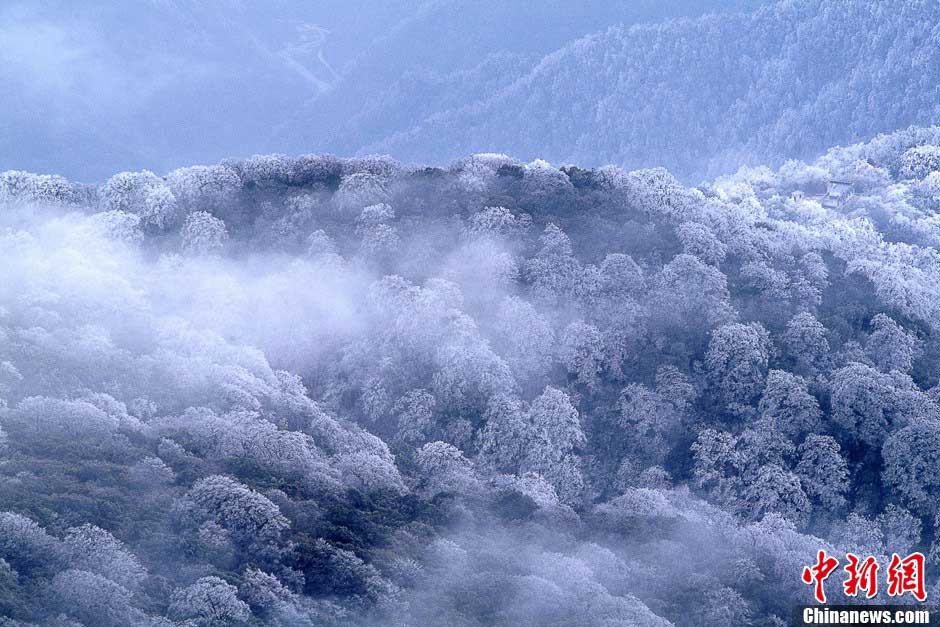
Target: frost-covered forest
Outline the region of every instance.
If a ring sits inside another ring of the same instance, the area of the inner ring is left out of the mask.
[[[494,154],[468,155],[445,168],[407,166],[385,157],[263,156],[155,173],[123,172],[95,187],[19,170],[0,174],[0,614],[3,625],[549,625],[784,625],[793,604],[813,598],[798,574],[819,549],[883,556],[919,550],[928,556],[930,586],[940,565],[940,333],[940,127],[914,127],[775,168],[745,168],[696,187],[684,186],[665,170],[561,167]]]
[[[328,94],[311,104],[310,124],[287,127],[305,142],[331,136],[331,150],[357,148],[417,161],[446,160],[493,148],[523,158],[577,163],[583,167],[613,163],[631,169],[661,164],[685,182],[736,170],[739,165],[780,165],[788,158],[812,159],[831,146],[857,142],[913,124],[930,125],[940,120],[940,3],[930,0],[787,0],[767,3],[755,10],[732,11],[731,2],[715,4],[720,11],[699,17],[649,23],[619,24],[581,37],[530,63],[516,55],[492,54],[461,75],[413,71],[367,102],[362,112],[342,121],[317,125],[318,102],[334,97]],[[475,74],[488,77],[481,94],[465,87],[480,83]],[[661,4],[682,7],[683,1]]]
[[[825,554],[840,561],[825,587],[828,604],[912,604],[924,594],[891,594],[901,555],[925,560],[927,604],[940,601],[940,7],[936,0],[518,0],[85,0],[0,0],[0,627],[506,626],[785,627],[799,604],[820,607]],[[845,592],[850,555],[881,564],[875,598]]]

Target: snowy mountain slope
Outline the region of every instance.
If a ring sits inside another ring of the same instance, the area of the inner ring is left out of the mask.
[[[448,160],[466,152],[498,150],[530,158],[598,165],[608,162],[635,168],[662,164],[684,177],[696,178],[736,168],[741,163],[778,163],[785,157],[810,157],[832,144],[850,142],[907,125],[940,121],[940,7],[934,3],[918,2],[873,3],[820,1],[816,2],[784,2],[749,13],[714,15],[650,25],[612,28],[577,41],[546,57],[524,76],[484,98],[428,116],[413,126],[360,148],[360,153],[385,152],[406,160]]]

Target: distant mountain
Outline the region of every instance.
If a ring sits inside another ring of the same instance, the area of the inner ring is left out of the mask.
[[[440,0],[430,2],[374,42],[347,67],[333,87],[311,99],[279,129],[278,140],[290,152],[328,151],[340,154],[391,149],[419,162],[419,143],[389,139],[402,135],[407,137],[429,121],[445,115],[474,125],[454,132],[472,141],[481,122],[460,116],[463,110],[476,110],[537,69],[544,58],[574,41],[617,24],[636,24],[683,16],[698,16],[710,11],[725,11],[758,6],[760,0],[695,0],[679,3],[662,3],[655,0],[612,1],[588,0],[575,4],[561,0],[542,0],[536,3],[459,0]],[[451,146],[436,146],[431,153],[446,161],[459,155]],[[528,144],[538,152],[541,146],[536,142]]]
[[[523,158],[596,165],[611,163],[630,168],[662,165],[689,182],[717,175],[744,164],[777,163],[788,157],[813,157],[830,145],[849,143],[902,127],[940,123],[940,4],[919,0],[873,3],[862,0],[741,0],[662,3],[657,0],[508,2],[491,0],[351,1],[148,0],[129,5],[92,0],[79,7],[65,0],[13,0],[0,6],[0,167],[59,172],[81,181],[99,182],[115,171],[148,168],[162,173],[178,166],[258,153],[390,154],[403,161],[442,164],[471,152],[503,152]]]
[[[568,43],[522,72],[523,61],[505,62],[502,78],[489,75],[489,87],[481,97],[470,87],[467,100],[427,97],[428,84],[448,93],[463,89],[461,80],[452,85],[430,73],[422,83],[413,76],[395,82],[381,95],[373,93],[363,114],[352,116],[334,134],[333,149],[355,147],[360,153],[385,152],[405,161],[445,162],[468,152],[499,151],[522,157],[596,165],[610,163],[631,167],[663,165],[685,178],[712,176],[745,163],[777,163],[788,157],[810,157],[833,144],[852,142],[904,126],[940,122],[940,4],[915,0],[881,3],[835,0],[805,1],[787,0],[749,12],[725,13],[652,24],[613,27]],[[376,121],[384,121],[387,134],[381,138]],[[305,137],[305,128],[294,128],[298,137]],[[398,112],[411,111],[409,122]]]
[[[12,168],[61,173],[86,182],[99,182],[115,171],[147,169],[163,172],[180,165],[216,161],[227,156],[277,152],[331,152],[349,154],[419,128],[427,119],[489,100],[532,72],[546,55],[583,36],[616,24],[655,21],[678,15],[699,15],[719,4],[716,0],[694,0],[664,7],[657,0],[588,0],[575,6],[561,0],[541,0],[537,3],[458,0],[319,0],[315,3],[277,0],[262,3],[245,0],[142,0],[131,5],[95,0],[77,5],[66,0],[12,0],[0,4],[0,159],[0,171]],[[730,6],[753,6],[758,0],[734,0]]]

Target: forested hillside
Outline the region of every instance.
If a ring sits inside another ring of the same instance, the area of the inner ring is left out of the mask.
[[[940,4],[917,0],[877,3],[860,0],[787,0],[740,12],[723,11],[695,18],[613,26],[569,43],[524,70],[510,63],[494,77],[482,96],[471,90],[462,101],[426,100],[424,89],[409,89],[412,118],[406,122],[396,113],[402,105],[400,91],[416,79],[397,83],[381,96],[372,95],[367,117],[355,116],[333,132],[341,134],[331,149],[388,152],[403,160],[445,162],[471,152],[497,149],[526,159],[537,158],[595,166],[612,163],[629,168],[664,166],[684,180],[696,181],[733,170],[743,163],[780,165],[786,158],[811,158],[831,145],[850,143],[910,125],[936,123],[940,107]],[[290,129],[307,142],[320,135],[299,125]],[[370,120],[381,120],[383,127],[370,126]]]
[[[3,625],[240,625],[401,624],[784,625],[793,604],[812,599],[798,575],[819,549],[879,556],[920,550],[928,557],[931,586],[940,562],[940,370],[940,256],[940,127],[912,128],[827,153],[816,161],[746,169],[693,189],[662,169],[564,168],[489,153],[462,158],[445,168],[404,166],[390,159],[265,156],[170,171],[118,173],[99,187],[18,171],[0,173],[0,611]],[[832,179],[850,185],[848,194],[826,193]]]
[[[329,90],[315,96],[282,122],[276,139],[301,153],[315,146],[318,150],[344,154],[371,150],[370,146],[422,126],[425,121],[446,114],[453,117],[477,108],[532,72],[545,57],[579,39],[615,25],[622,27],[643,23],[654,23],[677,17],[697,17],[705,13],[722,14],[759,5],[759,0],[688,0],[666,3],[655,0],[583,0],[575,6],[563,0],[543,0],[537,3],[467,0],[436,0],[426,4],[379,37],[345,67]],[[426,136],[415,142],[405,138],[393,146],[418,164],[428,162],[420,153],[432,140]],[[435,146],[433,159],[446,161],[469,154],[460,149]],[[491,132],[516,134],[514,129],[493,127]],[[539,145],[530,138],[525,150]],[[450,140],[468,141],[472,134]],[[542,110],[539,115],[550,115],[550,110]]]

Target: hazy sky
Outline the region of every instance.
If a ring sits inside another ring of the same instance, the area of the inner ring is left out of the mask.
[[[146,0],[132,3],[52,1],[36,2],[0,2],[0,136],[0,170],[11,168],[58,172],[83,180],[99,180],[117,170],[145,167],[161,170],[191,162],[276,149],[267,141],[279,119],[325,88],[352,58],[401,15],[403,2],[384,2],[378,9],[363,1],[270,2]]]

